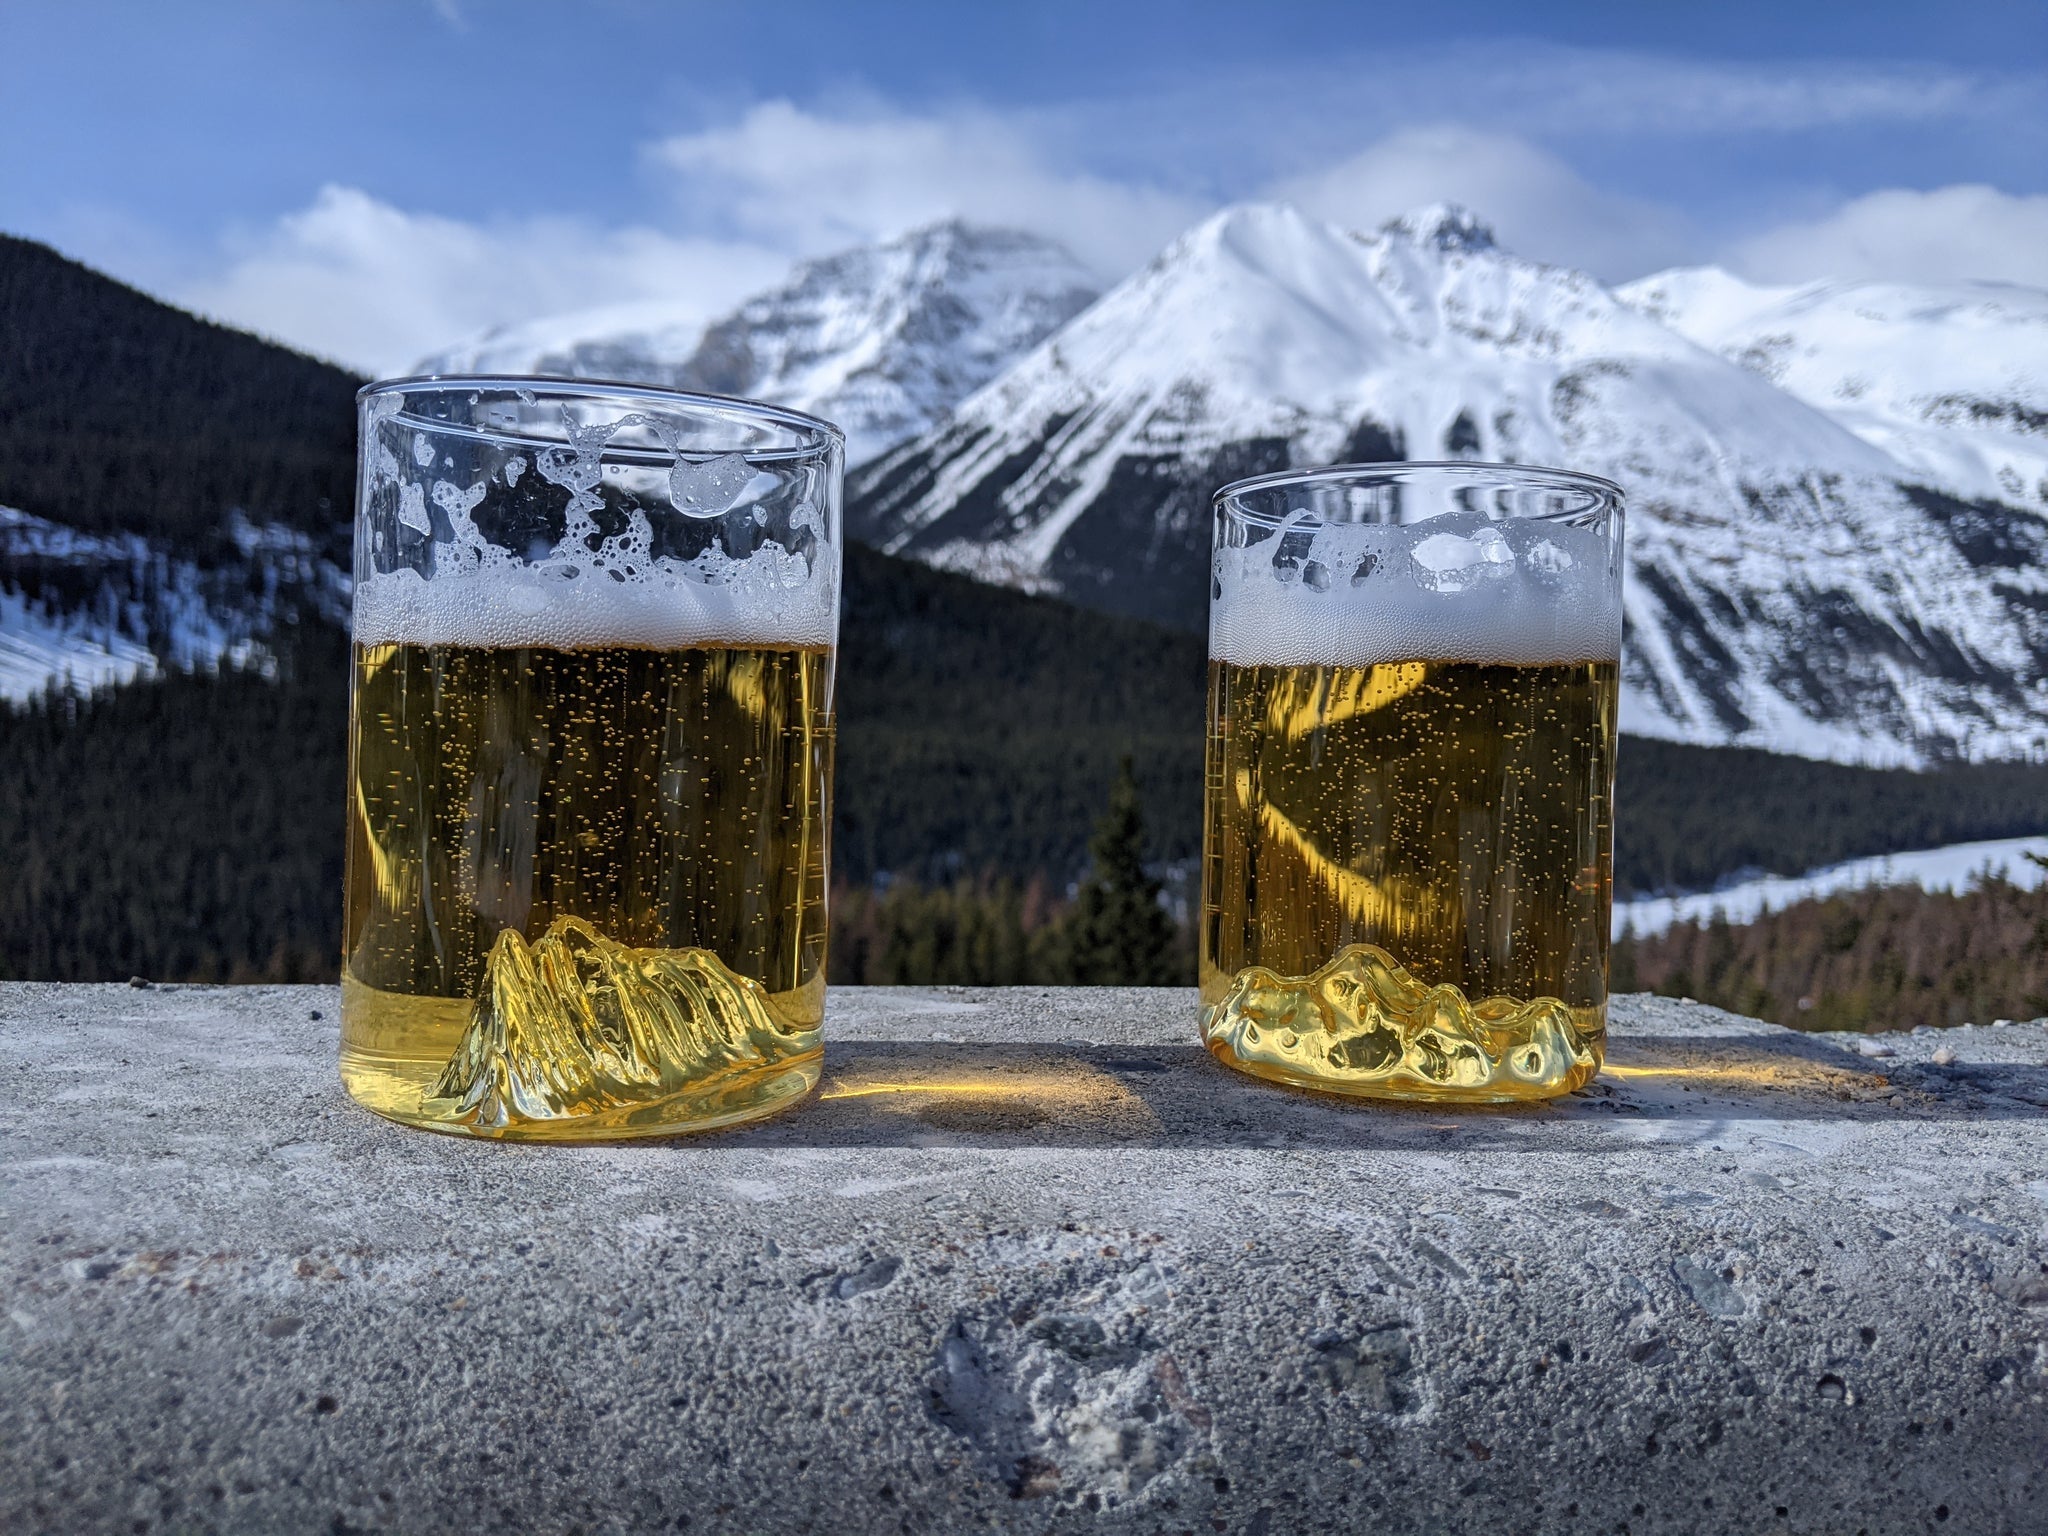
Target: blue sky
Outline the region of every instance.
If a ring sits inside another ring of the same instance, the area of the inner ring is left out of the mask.
[[[1400,4],[926,4],[498,3],[475,0],[143,5],[0,3],[0,228],[36,237],[161,294],[376,372],[486,326],[592,306],[648,304],[712,313],[779,277],[791,261],[952,212],[1049,232],[1113,279],[1220,202],[1277,195],[1354,225],[1445,195],[1473,203],[1523,252],[1618,280],[1679,262],[1718,261],[1761,281],[1829,275],[2048,282],[2048,4],[1977,0],[1970,4]]]

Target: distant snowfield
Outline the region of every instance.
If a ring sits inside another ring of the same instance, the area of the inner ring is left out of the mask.
[[[2029,890],[2041,885],[2048,872],[2024,857],[2028,852],[2048,858],[2048,835],[1976,842],[1853,860],[1793,877],[1767,876],[1711,892],[1672,897],[1644,898],[1614,906],[1612,931],[1617,939],[1627,927],[1639,937],[1662,933],[1681,921],[1709,922],[1718,912],[1732,924],[1743,924],[1806,899],[1877,886],[1913,885],[1929,891],[1961,892],[1977,877],[1989,871]]]
[[[87,693],[158,672],[159,663],[148,647],[105,624],[96,625],[76,615],[54,615],[28,602],[21,594],[0,589],[0,698],[15,704],[38,698],[51,686]]]
[[[94,534],[0,505],[0,701],[23,704],[54,688],[86,694],[171,670],[267,669],[274,664],[263,637],[307,611],[344,626],[349,614],[349,574],[316,554],[307,535],[277,525],[254,525],[236,515],[227,528],[240,556],[208,570],[133,533]]]

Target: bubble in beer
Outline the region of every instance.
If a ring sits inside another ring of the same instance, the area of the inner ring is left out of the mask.
[[[436,480],[432,488],[432,499],[453,521],[467,518],[470,512],[483,501],[487,488],[481,483],[465,488],[446,480]]]
[[[432,521],[427,511],[424,490],[417,484],[409,484],[401,487],[398,519],[400,523],[422,534],[432,534]]]

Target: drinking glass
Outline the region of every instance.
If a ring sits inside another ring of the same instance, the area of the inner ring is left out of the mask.
[[[1571,1091],[1599,1071],[1604,1044],[1611,893],[1611,808],[1622,617],[1623,493],[1610,482],[1562,470],[1464,462],[1341,466],[1268,475],[1228,485],[1215,496],[1199,983],[1204,1044],[1226,1064],[1280,1082],[1358,1096],[1479,1102],[1542,1098]]]
[[[792,1102],[816,1084],[821,1060],[833,734],[832,693],[840,593],[843,436],[832,424],[764,405],[629,386],[531,378],[437,377],[372,384],[360,393],[341,1072],[350,1093],[377,1113],[430,1129],[482,1137],[577,1140],[674,1133],[751,1120]]]

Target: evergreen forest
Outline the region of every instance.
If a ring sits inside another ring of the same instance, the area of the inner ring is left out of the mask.
[[[356,379],[345,371],[245,333],[197,319],[30,241],[0,234],[0,503],[95,533],[137,532],[182,552],[205,553],[233,508],[255,522],[280,523],[331,541],[346,530],[353,499]]]
[[[1748,925],[1685,923],[1655,937],[1623,937],[1612,952],[1614,988],[1685,997],[1792,1027],[1823,1030],[1943,1026],[2048,1016],[2048,885],[2029,890],[1995,877],[1960,893],[1926,892],[1913,887],[1873,888],[1800,903]]]

